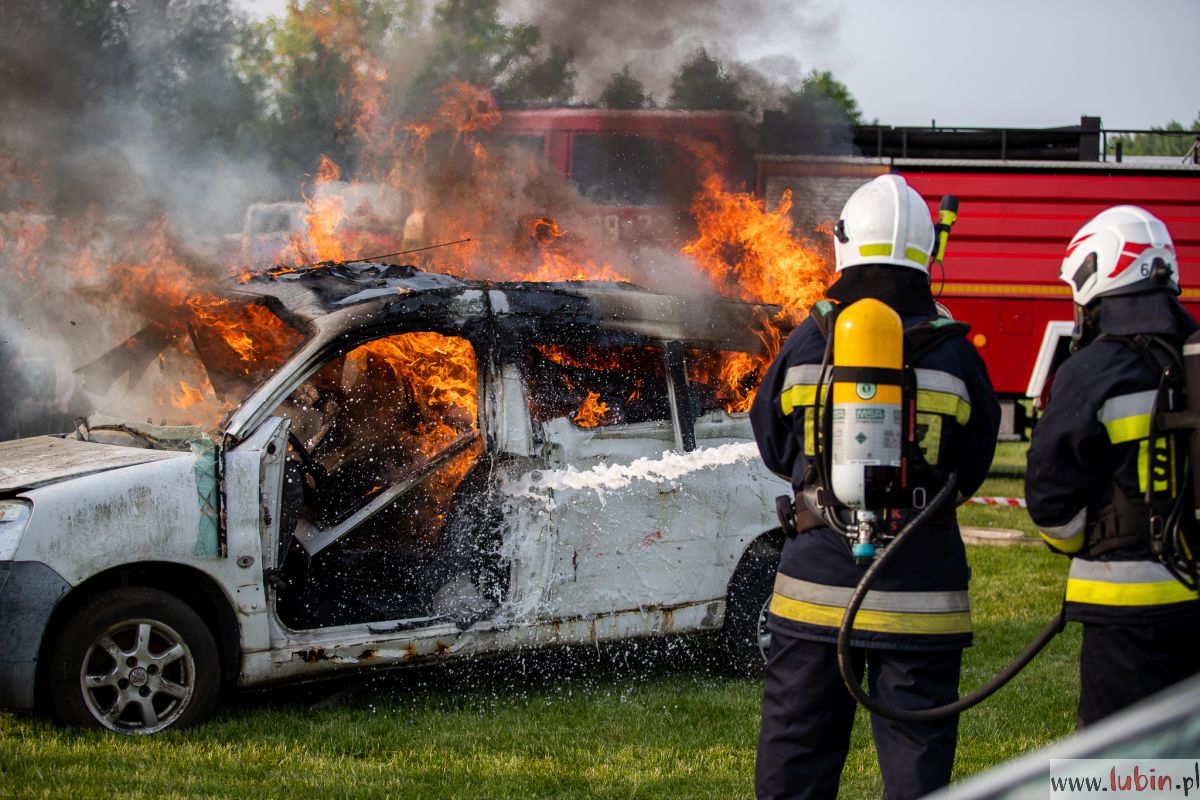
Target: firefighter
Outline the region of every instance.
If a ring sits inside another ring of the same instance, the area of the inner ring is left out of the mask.
[[[1180,294],[1177,257],[1167,227],[1148,211],[1131,205],[1106,209],[1080,229],[1068,246],[1059,277],[1070,286],[1075,306],[1074,352],[1056,372],[1045,412],[1034,430],[1027,460],[1026,497],[1029,514],[1052,550],[1072,556],[1065,598],[1067,618],[1083,624],[1077,725],[1087,726],[1191,674],[1200,669],[1200,601],[1152,555],[1150,515],[1162,512],[1146,505],[1149,487],[1152,507],[1178,497],[1185,451],[1173,437],[1151,436],[1151,417],[1164,371],[1198,324],[1175,299]]]
[[[796,495],[798,532],[785,540],[767,621],[772,636],[766,671],[754,784],[758,798],[834,798],[849,745],[856,704],[839,677],[835,642],[846,603],[867,567],[855,562],[845,536],[823,525],[802,500],[816,479],[813,413],[827,340],[818,321],[834,309],[873,297],[897,312],[905,329],[940,317],[931,291],[928,266],[936,241],[927,204],[900,176],[884,175],[860,187],[847,201],[835,229],[836,282],[787,341],[766,373],[750,414],[761,455],[769,469],[790,480]],[[914,711],[956,701],[962,650],[972,642],[967,591],[969,572],[952,502],[911,536],[869,593],[855,622],[851,641],[855,671],[867,674],[868,692],[890,706]],[[914,487],[904,508],[889,510],[889,523],[894,531],[956,471],[959,501],[979,488],[991,463],[999,422],[999,406],[982,360],[959,327],[957,334],[939,342],[914,364],[919,385],[917,417],[923,465],[910,464]],[[873,715],[871,722],[887,799],[917,798],[949,783],[957,738],[957,717],[936,723],[904,724]]]

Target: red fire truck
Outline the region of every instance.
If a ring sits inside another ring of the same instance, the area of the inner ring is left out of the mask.
[[[686,212],[702,174],[697,167],[697,158],[711,159],[731,189],[749,191],[754,172],[754,155],[758,150],[758,128],[747,115],[719,111],[609,110],[581,108],[555,108],[525,111],[506,111],[491,136],[542,155],[546,162],[572,181],[581,196],[598,207],[597,224],[603,237],[632,244],[648,238],[661,243],[682,243],[688,231]]]
[[[1053,129],[931,129],[866,126],[835,130],[799,125],[769,111],[757,126],[742,115],[725,112],[603,111],[588,108],[506,112],[500,130],[536,150],[601,208],[604,231],[611,237],[623,239],[678,231],[696,164],[686,143],[688,137],[711,143],[722,154],[721,167],[731,187],[748,186],[774,208],[790,189],[797,229],[807,234],[832,221],[855,188],[881,173],[901,173],[927,200],[933,213],[946,193],[960,197],[959,221],[954,228],[944,270],[933,274],[935,292],[954,315],[973,324],[972,340],[986,361],[1005,413],[1004,433],[1021,436],[1026,426],[1024,398],[1037,398],[1056,352],[1061,354],[1070,333],[1072,314],[1069,289],[1057,278],[1063,251],[1072,234],[1088,219],[1108,206],[1126,203],[1143,206],[1167,222],[1182,263],[1183,302],[1200,318],[1200,165],[1175,159],[1107,161],[1099,119],[1084,117],[1079,125]]]

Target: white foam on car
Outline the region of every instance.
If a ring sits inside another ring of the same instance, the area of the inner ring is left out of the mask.
[[[666,451],[657,459],[643,457],[626,464],[601,464],[586,470],[579,470],[571,466],[557,470],[536,470],[525,473],[504,485],[504,491],[513,496],[544,499],[552,508],[554,491],[565,489],[594,491],[603,503],[605,492],[626,488],[635,481],[646,481],[654,483],[671,482],[703,469],[758,459],[759,452],[755,442],[744,442],[699,449],[686,453]]]

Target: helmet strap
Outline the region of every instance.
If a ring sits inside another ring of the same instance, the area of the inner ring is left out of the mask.
[[[845,244],[849,242],[849,237],[845,231],[845,219],[839,219],[834,226],[834,235],[840,243]]]
[[[1152,285],[1160,287],[1168,285],[1173,275],[1173,270],[1162,257],[1155,257],[1152,261],[1150,267],[1149,279]]]
[[[1074,327],[1071,337],[1071,351],[1076,352],[1092,342],[1100,334],[1100,307],[1104,299],[1100,298],[1085,306],[1074,304]]]

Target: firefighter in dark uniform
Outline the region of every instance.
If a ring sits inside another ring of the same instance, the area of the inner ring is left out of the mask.
[[[1030,515],[1052,550],[1072,556],[1065,599],[1067,618],[1083,624],[1078,725],[1089,725],[1200,670],[1200,600],[1152,554],[1151,514],[1163,519],[1180,493],[1186,449],[1176,437],[1151,435],[1151,418],[1170,357],[1198,325],[1179,303],[1178,261],[1166,225],[1141,207],[1119,206],[1104,211],[1079,230],[1067,249],[1060,277],[1071,286],[1076,313],[1074,352],[1056,372],[1045,412],[1035,428],[1027,460],[1026,499]]]
[[[840,679],[835,642],[845,608],[866,567],[855,562],[845,536],[819,523],[805,508],[800,492],[814,481],[812,415],[827,341],[816,321],[831,305],[823,300],[790,336],[763,379],[750,414],[763,462],[795,488],[800,530],[785,541],[768,617],[772,637],[766,672],[754,785],[758,798],[834,798],[848,751],[856,703]],[[957,700],[962,650],[971,643],[967,563],[952,503],[947,504],[899,550],[868,595],[855,621],[851,642],[855,670],[861,675],[865,666],[869,694],[892,707],[920,711]],[[940,316],[930,289],[928,265],[935,243],[934,228],[923,198],[899,176],[884,175],[860,187],[847,202],[834,233],[838,279],[826,293],[830,301],[845,306],[864,298],[878,299],[898,313],[905,329]],[[951,471],[956,472],[959,501],[971,495],[983,481],[993,456],[1000,410],[982,360],[960,331],[917,360],[917,421],[926,468],[917,480],[932,497]],[[957,739],[957,717],[934,723],[901,723],[872,715],[872,729],[888,800],[915,799],[949,783]],[[893,530],[915,511],[911,507],[891,510]]]

